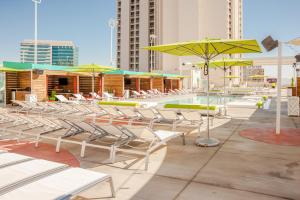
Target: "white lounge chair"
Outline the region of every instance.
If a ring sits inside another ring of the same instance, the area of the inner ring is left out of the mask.
[[[159,122],[161,119],[161,115],[160,117],[159,113],[155,112],[156,111],[151,108],[141,108],[137,109],[137,111],[140,115],[142,120],[147,121],[149,121],[149,128],[153,128],[154,123]]]
[[[5,167],[16,164],[23,162],[28,161],[32,159],[33,159],[33,158],[26,156],[18,154],[12,153],[2,153],[4,152],[0,153],[0,169],[4,167]]]
[[[123,97],[117,97],[113,96],[107,92],[103,92],[103,94],[102,94],[105,100],[106,99],[113,99],[120,100],[125,98]]]
[[[18,200],[22,199],[35,200],[66,200],[70,199],[81,192],[94,186],[102,182],[109,182],[111,190],[112,197],[115,197],[115,192],[111,176],[103,173],[95,172],[79,168],[71,168],[54,174],[41,179],[18,188],[0,196],[0,200]]]
[[[1,168],[0,173],[0,194],[2,194],[7,191],[10,190],[15,187],[21,186],[26,183],[30,182],[30,181],[35,179],[41,177],[57,172],[64,169],[68,167],[67,165],[59,163],[43,160],[30,160],[32,161],[28,161],[13,165],[5,167],[6,168]],[[1,197],[0,195],[0,199],[2,199]]]
[[[161,109],[156,111],[160,112],[159,113],[162,119],[160,120],[163,120],[172,124],[172,130],[175,131],[176,129],[177,124],[181,123],[183,120],[183,118],[182,117],[178,115],[176,111],[171,109]]]
[[[127,147],[128,148],[121,148],[124,146],[114,148],[114,152],[111,159],[113,162],[115,159],[117,151],[118,152],[126,152],[145,156],[145,170],[147,170],[148,169],[149,159],[150,154],[158,148],[163,145],[166,145],[166,142],[177,137],[182,136],[184,137],[184,133],[180,132],[169,131],[161,130],[154,131],[147,127],[137,126],[122,126],[124,129],[136,136],[136,140],[131,140],[135,143],[140,141],[141,142],[141,146],[136,146],[130,143],[130,141],[127,145],[123,145]]]
[[[129,119],[129,123],[127,124],[131,125],[133,121],[140,119],[141,117],[139,113],[135,112],[134,108],[130,107],[129,107],[120,106],[116,107],[118,111],[122,113],[124,117]]]
[[[78,93],[72,95],[77,99],[75,100],[82,101],[89,101],[89,99],[85,98],[82,94]]]
[[[76,101],[72,101],[67,99],[65,96],[61,95],[55,95],[55,96],[60,102],[65,103],[76,103]]]
[[[146,98],[146,96],[138,92],[133,90],[133,92],[132,90],[133,96],[131,97],[138,98]]]
[[[95,92],[90,92],[90,96],[91,95],[93,99],[98,99],[99,100],[104,99],[102,97]]]

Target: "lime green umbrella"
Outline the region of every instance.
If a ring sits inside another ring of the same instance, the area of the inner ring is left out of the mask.
[[[209,71],[208,69],[210,61],[220,55],[225,54],[231,54],[254,53],[260,53],[261,49],[256,40],[235,40],[213,39],[202,39],[204,40],[184,42],[162,45],[145,47],[144,49],[152,51],[157,51],[173,55],[180,56],[197,56],[205,60],[204,73],[207,77],[207,108],[209,108]],[[197,139],[196,143],[201,146],[217,146],[220,142],[216,139],[210,138],[209,129],[209,109],[207,109],[207,138],[203,139]]]
[[[231,76],[226,76],[223,78],[230,79],[240,78],[240,76],[235,76],[229,75]]]
[[[110,71],[113,71],[117,69],[118,68],[110,67],[112,66],[107,66],[95,64],[83,64],[85,65],[73,66],[75,67],[71,67],[66,71],[75,72],[82,72],[91,73],[92,75],[92,91],[94,94],[95,90],[95,73],[102,73]]]
[[[253,75],[248,77],[251,77],[249,78],[256,79],[263,79],[268,77],[269,76],[261,75]]]
[[[4,67],[0,66],[0,72],[18,72],[22,70],[19,70],[11,68]]]
[[[95,73],[99,73],[115,70],[116,70],[118,69],[110,66],[107,66],[95,64],[86,64],[84,65],[74,66],[69,68],[70,71],[75,72],[86,72]]]

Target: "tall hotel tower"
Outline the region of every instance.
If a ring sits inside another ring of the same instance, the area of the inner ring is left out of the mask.
[[[191,62],[193,63],[199,61],[194,57],[179,57],[143,50],[142,47],[163,44],[193,40],[199,40],[205,38],[240,39],[243,37],[242,10],[243,4],[242,0],[117,0],[117,18],[118,22],[117,35],[117,66],[122,69],[140,71],[162,71],[172,73],[177,73],[182,63]],[[240,76],[240,69],[233,69],[232,75]],[[221,72],[213,74],[221,74]]]

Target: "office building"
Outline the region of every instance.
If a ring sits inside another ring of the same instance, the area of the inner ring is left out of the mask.
[[[73,42],[69,41],[56,41],[38,40],[37,45],[37,63],[40,64],[47,64],[54,65],[71,66],[78,65],[78,49],[74,44]],[[35,46],[34,40],[25,40],[21,42],[20,53],[20,61],[23,62],[30,63],[34,63],[34,54]]]
[[[117,35],[117,66],[123,69],[141,71],[162,71],[172,73],[185,73],[181,63],[195,62],[200,61],[194,57],[178,57],[140,49],[145,46],[173,43],[182,41],[197,40],[205,38],[241,39],[243,37],[242,26],[242,0],[161,0],[117,0],[117,18],[118,22]],[[240,72],[239,68],[234,68],[232,74],[240,76]],[[223,73],[213,73],[216,75]]]

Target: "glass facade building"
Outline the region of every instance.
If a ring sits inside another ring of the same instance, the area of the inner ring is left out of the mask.
[[[39,40],[38,42],[37,49],[37,63],[40,64],[58,65],[67,66],[71,66],[78,65],[78,48],[72,43],[74,42],[66,41],[43,41]],[[20,53],[20,60],[21,62],[30,63],[34,63],[34,41],[30,40],[26,40],[26,41],[21,42]]]

